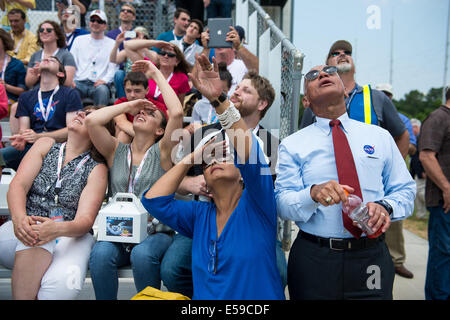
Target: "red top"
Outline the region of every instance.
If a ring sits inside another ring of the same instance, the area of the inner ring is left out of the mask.
[[[190,88],[187,75],[183,73],[175,72],[171,76],[168,82],[174,91],[176,95],[184,94],[190,91]],[[154,103],[156,107],[162,110],[166,111],[167,109],[164,100],[160,91],[156,84],[156,83],[153,79],[149,79],[149,90],[146,96],[146,98]]]

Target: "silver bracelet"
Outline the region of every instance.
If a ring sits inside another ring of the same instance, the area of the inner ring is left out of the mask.
[[[229,106],[222,114],[218,114],[218,118],[221,125],[223,129],[229,129],[233,124],[241,119],[241,116],[239,112],[234,106],[234,105],[230,100],[230,104]]]

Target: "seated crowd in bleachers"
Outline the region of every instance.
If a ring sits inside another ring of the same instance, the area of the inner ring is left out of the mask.
[[[209,33],[202,20],[191,19],[189,10],[178,7],[174,14],[174,28],[152,39],[146,29],[136,23],[136,9],[131,3],[123,3],[118,16],[119,28],[108,30],[108,17],[102,10],[93,10],[86,15],[86,28],[80,27],[80,9],[75,5],[67,7],[58,2],[58,21],[45,20],[38,25],[36,36],[27,29],[25,11],[14,7],[8,14],[11,31],[0,30],[0,56],[3,68],[1,88],[5,91],[2,116],[6,117],[9,107],[11,135],[8,145],[0,150],[0,158],[5,166],[18,171],[11,188],[17,205],[10,207],[12,220],[0,229],[0,246],[5,254],[0,257],[0,264],[13,269],[12,284],[14,298],[75,299],[82,286],[67,287],[56,273],[73,259],[90,260],[86,266],[80,266],[81,273],[77,281],[82,284],[89,266],[97,299],[117,299],[118,283],[117,268],[131,264],[137,291],[149,286],[160,288],[162,283],[169,290],[191,297],[195,294],[191,266],[192,239],[154,219],[154,229],[142,243],[134,245],[103,241],[93,242],[89,239],[78,247],[67,244],[71,238],[92,236],[83,230],[93,224],[92,216],[80,213],[81,207],[68,209],[68,199],[62,190],[68,182],[82,183],[70,200],[77,202],[89,196],[85,192],[96,191],[90,184],[93,179],[87,170],[81,181],[74,179],[85,165],[86,153],[99,162],[102,158],[109,169],[109,197],[118,192],[131,192],[140,198],[158,179],[174,165],[173,150],[177,150],[178,161],[192,150],[184,150],[179,142],[188,141],[195,130],[205,125],[218,124],[218,115],[208,99],[193,84],[192,73],[198,78],[200,64],[196,63],[196,56],[204,53],[219,66],[220,81],[219,90],[229,99],[248,71],[257,68],[257,58],[243,46],[243,29],[230,28],[227,40],[233,43],[233,48],[211,51],[207,47]],[[205,177],[198,173],[187,175],[177,190],[178,197],[208,201],[213,196],[206,186]],[[274,279],[283,279],[283,284],[275,280],[278,293],[286,284],[286,262],[278,241],[277,262],[279,270]],[[56,231],[46,219],[57,221],[53,215],[56,210],[65,221],[73,221],[73,226]],[[65,258],[51,262],[60,242],[66,244],[68,250]],[[41,198],[41,212],[51,211],[32,218],[24,212],[37,210],[31,200]],[[93,144],[78,148],[78,139],[88,133]],[[26,172],[20,162],[32,163],[37,154],[41,155],[33,164],[34,171]],[[184,128],[181,140],[171,139],[174,131]],[[97,199],[89,198],[93,201],[89,210],[99,210]],[[103,180],[102,168],[93,172],[97,179]],[[65,163],[75,171],[65,177]],[[5,246],[4,237],[11,239],[14,248]],[[42,251],[22,250],[34,246],[47,249]],[[33,273],[29,270],[31,260],[36,261]],[[50,226],[44,232],[37,224]],[[90,257],[80,252],[89,248]],[[222,292],[223,297],[232,296],[230,292]],[[194,295],[200,299],[206,292]],[[35,180],[31,186],[26,179]],[[96,190],[104,188],[101,182]],[[24,187],[25,193],[16,191]]]
[[[311,292],[324,299],[346,294],[340,285],[341,278],[329,284],[323,274],[330,270],[329,256],[350,265],[352,297],[373,297],[359,277],[365,263],[384,265],[383,288],[377,297],[392,300],[393,266],[382,235],[390,225],[390,218],[401,220],[410,214],[415,185],[392,138],[385,130],[347,118],[345,105],[346,93],[344,83],[351,78],[340,78],[342,56],[347,57],[352,72],[351,46],[345,41],[337,41],[330,51],[326,66],[315,67],[305,75],[303,103],[317,116],[317,124],[300,131],[300,136],[318,127],[313,136],[293,142],[292,135],[281,142],[260,124],[278,94],[267,79],[259,74],[259,59],[245,45],[245,30],[239,26],[230,26],[226,34],[227,48],[209,48],[210,36],[208,25],[180,6],[174,13],[173,28],[153,37],[138,21],[136,7],[122,1],[116,18],[99,9],[89,10],[89,1],[77,1],[70,6],[58,3],[59,22],[46,19],[40,23],[35,35],[26,28],[26,13],[16,6],[7,13],[10,31],[0,30],[0,117],[10,116],[11,135],[7,146],[0,148],[0,165],[16,170],[7,195],[11,220],[0,226],[0,265],[12,269],[12,291],[14,299],[77,299],[89,270],[97,299],[117,300],[119,285],[119,267],[131,266],[137,293],[148,287],[179,293],[193,299],[284,299],[289,274],[294,299],[308,296]],[[338,147],[330,147],[336,136],[343,142],[341,125],[364,131],[364,137],[377,136],[376,146],[394,147],[381,156],[372,156],[377,194],[406,199],[392,204],[400,213],[392,215],[392,206],[385,200],[370,202],[370,221],[375,237],[360,239],[361,229],[344,218],[341,207],[332,205],[347,202],[346,192],[365,193],[367,178],[361,177],[361,188],[337,183]],[[123,193],[140,200],[138,208],[148,214],[141,224],[147,232],[141,242],[120,241],[138,232],[125,211],[107,215],[105,235],[111,240],[95,239],[100,231],[95,224],[96,215],[114,202],[111,198]],[[289,270],[280,237],[281,217],[303,223],[318,235],[312,235],[302,231],[296,241],[310,249],[305,253],[296,244]],[[230,14],[231,1],[203,1],[210,18],[219,12]],[[348,245],[342,258],[321,250],[335,250],[332,239]],[[309,140],[326,132],[331,133],[321,138],[328,144],[315,151]],[[325,260],[310,266],[301,263],[315,260],[316,253]],[[381,176],[388,170],[395,170],[398,179]],[[296,278],[300,267],[314,275]],[[119,20],[118,28],[109,30],[110,19]],[[297,253],[311,255],[311,259],[296,259]],[[394,111],[393,103],[378,97]],[[361,91],[352,93],[361,101]],[[86,27],[79,23],[86,16]],[[390,117],[384,121],[398,121]]]

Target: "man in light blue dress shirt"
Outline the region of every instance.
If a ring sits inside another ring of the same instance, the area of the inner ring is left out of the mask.
[[[384,234],[392,221],[403,219],[413,212],[416,186],[394,141],[389,132],[377,126],[366,124],[349,118],[346,111],[344,86],[334,67],[318,66],[305,76],[305,95],[303,102],[305,106],[311,108],[317,118],[317,122],[285,138],[280,145],[277,167],[276,191],[277,209],[281,218],[295,221],[301,230],[291,249],[288,265],[288,286],[291,299],[392,299],[392,289],[394,277],[394,267],[384,240],[384,235],[369,240],[364,233],[360,239],[356,239],[345,229],[342,219],[342,202],[348,201],[344,189],[351,193],[354,188],[339,184],[338,179],[330,120],[339,119],[352,152],[364,202],[369,209],[370,218],[369,223],[375,233],[381,227]]]

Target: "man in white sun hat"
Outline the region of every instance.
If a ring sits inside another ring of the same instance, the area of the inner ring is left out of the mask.
[[[90,15],[89,26],[91,33],[86,35],[80,36],[75,39],[71,49],[71,52],[76,61],[77,69],[74,80],[76,88],[79,92],[82,99],[89,97],[94,100],[94,105],[108,105],[110,97],[110,84],[112,83],[115,72],[117,68],[116,64],[110,62],[109,56],[115,44],[114,40],[104,35],[107,28],[107,18],[105,13],[100,10],[94,10]]]

